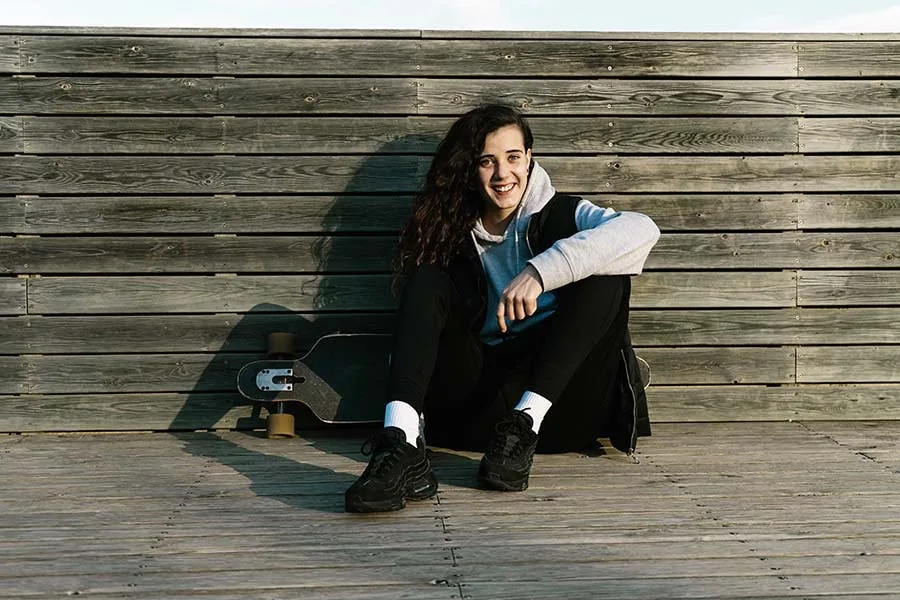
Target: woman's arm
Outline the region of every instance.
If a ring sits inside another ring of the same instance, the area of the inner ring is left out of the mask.
[[[657,241],[660,234],[658,227],[648,216],[634,212],[617,212],[607,208],[600,208],[585,199],[576,206],[575,217],[578,232],[570,237],[559,240],[546,250],[528,261],[538,272],[544,291],[550,291],[592,275],[639,275],[650,251]]]

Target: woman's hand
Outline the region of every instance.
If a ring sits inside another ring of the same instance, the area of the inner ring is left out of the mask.
[[[508,285],[501,294],[496,314],[500,331],[505,334],[507,330],[506,319],[515,320],[522,320],[534,314],[537,308],[537,299],[543,291],[543,287],[538,271],[529,263]]]

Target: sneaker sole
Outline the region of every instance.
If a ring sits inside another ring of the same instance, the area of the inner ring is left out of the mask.
[[[345,498],[345,512],[354,513],[389,512],[404,509],[408,500],[415,501],[429,499],[437,493],[438,483],[434,473],[430,471],[425,477],[417,481],[401,496],[379,501],[369,501],[359,498]]]
[[[501,479],[498,476],[491,474],[484,475],[479,473],[477,477],[478,482],[482,488],[487,489],[501,491],[525,491],[528,487],[528,479],[527,475],[524,479],[510,481]]]

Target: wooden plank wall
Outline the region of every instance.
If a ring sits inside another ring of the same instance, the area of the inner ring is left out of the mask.
[[[257,417],[235,397],[233,378],[240,365],[263,352],[267,332],[294,329],[305,346],[326,331],[389,331],[393,307],[387,273],[395,237],[438,139],[457,115],[485,101],[507,102],[528,114],[536,132],[535,155],[560,190],[651,215],[665,232],[634,289],[632,327],[640,353],[652,363],[651,414],[658,421],[900,418],[900,60],[900,36],[646,35],[383,31],[371,32],[33,29],[0,30],[0,431],[192,429],[257,425]]]

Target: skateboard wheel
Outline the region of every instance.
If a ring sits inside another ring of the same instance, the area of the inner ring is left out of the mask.
[[[268,358],[273,359],[291,359],[296,357],[296,337],[294,334],[285,332],[274,332],[269,334],[268,339]]]
[[[294,427],[294,415],[287,413],[271,413],[267,419],[267,438],[272,439],[292,438],[295,436]]]

